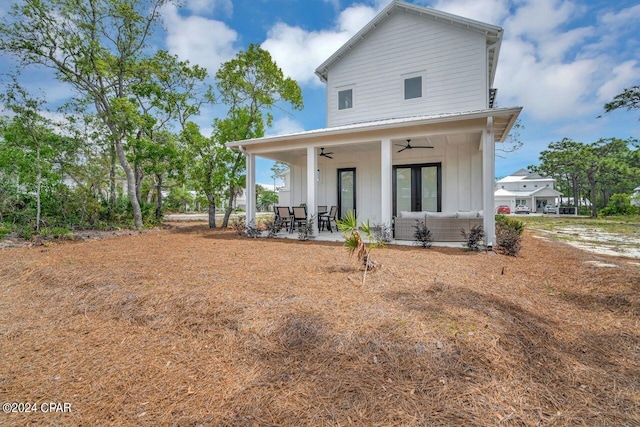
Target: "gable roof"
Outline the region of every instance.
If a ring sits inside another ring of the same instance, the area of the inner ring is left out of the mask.
[[[448,23],[452,25],[485,34],[488,49],[490,86],[492,86],[494,81],[499,53],[502,40],[503,30],[501,27],[462,17],[430,8],[411,4],[398,0],[394,0],[385,8],[371,21],[356,34],[315,70],[321,81],[326,83],[329,69],[382,23],[398,11],[402,11],[415,14],[431,20]]]
[[[496,183],[521,182],[526,180],[537,181],[545,181],[553,182],[557,181],[553,178],[546,177],[534,172],[531,172],[523,168],[497,181]]]

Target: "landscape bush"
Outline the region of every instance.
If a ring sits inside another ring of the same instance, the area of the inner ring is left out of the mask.
[[[608,205],[600,210],[600,214],[604,216],[629,215],[633,215],[638,213],[638,207],[631,204],[631,196],[626,194],[615,194],[610,197]]]
[[[416,244],[426,249],[431,247],[433,242],[432,233],[426,225],[424,221],[416,220],[415,230],[413,236]]]
[[[465,241],[465,246],[471,251],[479,251],[480,247],[485,234],[482,225],[476,225],[471,228],[471,230],[467,233],[463,227],[461,230],[461,234]]]
[[[496,215],[496,250],[501,253],[511,256],[517,256],[521,250],[522,234],[524,230],[524,224],[522,221],[502,215]]]

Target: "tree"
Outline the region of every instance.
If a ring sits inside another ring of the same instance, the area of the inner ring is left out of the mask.
[[[514,152],[520,149],[525,144],[520,140],[521,132],[524,128],[520,118],[518,118],[515,122],[505,142],[499,145],[500,146],[496,145],[496,156],[501,158],[505,158],[507,154]]]
[[[221,143],[263,137],[265,128],[271,126],[273,118],[270,112],[273,108],[277,108],[283,103],[288,104],[294,109],[301,110],[303,106],[301,90],[297,83],[291,78],[285,78],[283,72],[272,59],[270,54],[256,45],[251,44],[246,51],[239,52],[235,58],[223,64],[216,74],[218,88],[222,101],[229,106],[227,117],[221,120],[215,120],[214,125],[216,129],[215,138]],[[228,170],[227,195],[227,206],[223,223],[223,227],[227,226],[234,198],[243,184],[242,175],[246,168],[244,155],[240,152],[232,152],[231,160],[227,165]]]
[[[540,162],[539,166],[531,165],[528,170],[541,173],[546,176],[552,177],[556,179],[560,188],[565,190],[567,194],[572,194],[574,202],[577,205],[580,199],[579,195],[581,186],[585,180],[585,176],[580,161],[579,152],[585,144],[574,141],[568,138],[565,138],[560,141],[553,142],[548,145],[548,149],[541,152],[539,158]]]
[[[209,138],[202,135],[198,126],[194,123],[188,122],[181,134],[181,139],[185,147],[185,154],[187,166],[187,173],[190,177],[197,191],[204,193],[208,201],[209,228],[216,228],[216,206],[225,184],[228,183],[227,171],[229,170],[228,165],[234,158],[234,153],[216,140],[213,136]]]
[[[274,181],[274,191],[278,190],[277,189],[276,184],[276,180],[280,179],[284,172],[288,171],[290,167],[286,164],[282,162],[278,161],[276,161],[272,167],[269,169],[274,173],[270,176]]]
[[[612,101],[605,104],[604,107],[605,113],[608,113],[617,109],[626,108],[628,111],[640,109],[640,86],[635,86],[628,88],[624,89],[623,92],[615,96]]]
[[[137,197],[134,172],[126,156],[126,146],[132,142],[140,125],[140,116],[133,95],[133,86],[139,82],[138,78],[148,56],[148,41],[158,22],[160,7],[172,0],[150,0],[143,2],[136,0],[26,0],[13,5],[8,15],[0,24],[0,49],[16,56],[25,65],[37,64],[55,70],[58,79],[72,86],[78,97],[94,106],[97,116],[108,130],[115,153],[127,177],[128,191],[136,228],[141,229],[143,225],[140,205]]]
[[[274,205],[278,203],[278,195],[275,191],[266,189],[262,186],[256,183],[256,190],[257,202],[256,204],[259,210],[264,211],[271,209]]]
[[[34,99],[15,81],[8,86],[5,93],[0,96],[5,106],[13,113],[13,117],[5,122],[0,131],[2,138],[0,142],[0,149],[4,154],[0,162],[0,169],[8,168],[19,174],[21,183],[33,184],[36,201],[36,218],[35,225],[36,231],[40,231],[42,215],[42,190],[43,182],[55,174],[54,165],[68,139],[54,133],[52,122],[41,115],[42,107],[45,101],[41,99]]]

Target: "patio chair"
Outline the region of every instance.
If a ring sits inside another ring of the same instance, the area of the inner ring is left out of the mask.
[[[338,207],[336,206],[331,206],[331,208],[328,214],[322,215],[319,216],[319,220],[320,228],[325,227],[332,233],[332,229],[331,222],[332,220],[335,224]],[[336,225],[336,229],[337,231],[337,227]]]
[[[319,217],[328,213],[328,211],[327,206],[321,206],[318,206],[316,212],[317,218],[321,218]],[[320,222],[318,219],[318,230],[321,230],[320,226]]]
[[[307,224],[307,213],[306,206],[294,206],[293,209],[292,221],[291,232],[293,232],[293,229]]]
[[[293,223],[292,222],[292,215],[290,211],[289,207],[283,206],[278,206],[276,209],[276,216],[275,221],[276,225],[280,228],[285,228],[291,231]]]

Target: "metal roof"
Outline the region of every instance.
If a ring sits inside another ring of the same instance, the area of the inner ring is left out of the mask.
[[[312,130],[259,138],[230,142],[225,145],[232,148],[275,142],[284,142],[292,140],[303,140],[321,136],[338,136],[352,133],[431,124],[465,120],[469,120],[494,117],[494,141],[503,143],[523,107],[512,107],[510,108],[498,108],[424,116],[417,116],[380,120]]]

